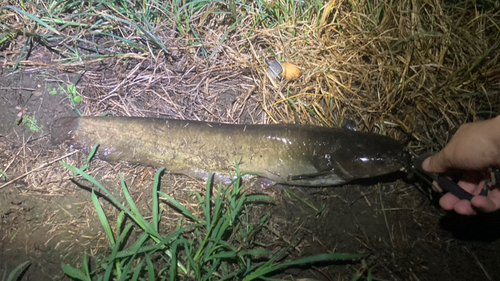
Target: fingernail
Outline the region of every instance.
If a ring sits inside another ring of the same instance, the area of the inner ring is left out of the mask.
[[[430,161],[430,157],[426,158],[422,163],[422,168],[424,171],[428,171]]]

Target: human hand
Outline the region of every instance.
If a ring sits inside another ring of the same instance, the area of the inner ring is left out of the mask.
[[[475,195],[470,202],[467,200],[461,200],[452,194],[448,193],[442,196],[440,200],[441,207],[446,210],[455,210],[458,214],[469,215],[477,214],[477,210],[484,212],[492,212],[500,209],[500,191],[497,187],[490,190],[487,197],[483,196],[477,196],[485,186],[485,180],[490,178],[487,168],[495,165],[500,166],[500,117],[497,118],[478,122],[465,124],[461,126],[453,137],[443,150],[437,154],[428,158],[423,162],[422,167],[426,172],[443,173],[446,175],[450,175],[458,170],[463,172],[458,184],[462,188],[471,194]],[[439,191],[443,190],[435,183],[433,183],[434,187]]]

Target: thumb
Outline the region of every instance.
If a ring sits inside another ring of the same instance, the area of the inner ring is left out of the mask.
[[[444,173],[447,169],[448,168],[442,158],[442,152],[437,154],[429,157],[424,160],[422,164],[422,169],[427,172],[436,173]]]

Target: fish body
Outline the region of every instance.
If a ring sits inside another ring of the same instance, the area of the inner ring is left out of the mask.
[[[172,173],[184,174],[201,179],[206,180],[210,171],[216,172],[216,181],[230,182],[229,174],[233,174],[236,160],[242,173],[251,172],[261,177],[269,179],[275,183],[302,186],[331,186],[345,183],[355,179],[372,177],[390,173],[403,169],[408,160],[403,146],[395,140],[381,135],[344,129],[299,125],[256,125],[230,124],[196,121],[153,118],[119,117],[65,117],[55,121],[51,128],[52,139],[54,143],[68,142],[72,147],[88,152],[97,141],[100,145],[96,157],[108,161],[124,161],[155,166],[162,166]]]

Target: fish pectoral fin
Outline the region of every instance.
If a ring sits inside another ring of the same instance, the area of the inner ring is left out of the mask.
[[[324,171],[320,172],[307,174],[297,175],[292,175],[291,174],[290,179],[294,181],[299,180],[305,180],[321,178],[332,174],[332,172],[330,171]]]
[[[276,185],[276,182],[264,177],[258,177],[249,185],[252,186],[259,187],[263,189],[268,189],[266,188],[272,187]]]

